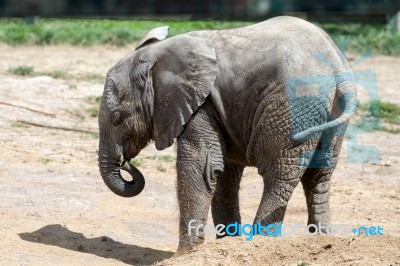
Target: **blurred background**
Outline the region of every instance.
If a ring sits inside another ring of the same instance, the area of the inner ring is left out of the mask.
[[[139,39],[149,30],[166,22],[171,26],[170,36],[193,30],[230,28],[249,24],[279,15],[290,15],[299,17],[318,24],[328,32],[336,42],[342,42],[346,39],[348,51],[360,53],[370,49],[373,53],[395,55],[400,54],[400,39],[399,35],[400,23],[400,0],[339,0],[335,1],[297,0],[187,0],[150,0],[146,1],[120,0],[0,0],[0,38],[0,42],[12,45],[21,44],[69,44],[78,45],[109,44],[121,46]]]
[[[146,1],[124,0],[56,0],[52,1],[44,0],[0,0],[0,15],[5,16],[40,16],[55,17],[66,16],[70,17],[93,16],[111,17],[132,16],[140,17],[179,16],[188,19],[241,19],[250,20],[296,12],[304,13],[303,16],[310,16],[326,21],[343,20],[348,21],[371,20],[383,22],[392,18],[399,9],[399,0],[339,0],[335,1],[299,0],[205,0],[150,0]]]

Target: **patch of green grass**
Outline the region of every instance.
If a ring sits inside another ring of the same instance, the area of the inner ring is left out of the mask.
[[[64,80],[76,79],[83,80],[91,82],[100,83],[104,83],[105,78],[101,75],[93,73],[86,73],[82,75],[72,75],[66,72],[67,71],[58,70],[55,70],[51,71],[44,71],[31,73],[34,75],[41,75],[48,76],[52,77],[56,79],[66,79]]]
[[[385,131],[391,133],[396,134],[400,133],[400,128],[397,127],[400,126],[400,105],[385,102],[373,101],[369,103],[364,103],[359,105],[356,111],[356,116],[364,118],[363,120],[355,125],[361,129],[365,131],[374,131],[378,130]],[[383,125],[379,122],[384,122],[385,124]]]
[[[165,168],[161,166],[157,166],[156,169],[161,172],[166,172],[166,168]]]
[[[365,114],[366,112],[366,117],[369,118],[380,118],[385,122],[391,124],[400,124],[400,105],[399,105],[392,103],[383,102],[375,101],[371,101],[373,102],[361,104],[358,106],[357,113],[361,114]]]
[[[380,23],[370,24],[353,23],[339,24],[328,23],[320,25],[333,39],[338,44],[347,42],[348,47],[348,51],[359,53],[363,53],[369,50],[375,53],[391,55],[400,55],[400,32],[391,32],[388,28],[386,24],[378,24]]]
[[[169,36],[172,36],[196,30],[201,30],[208,29],[212,30],[219,29],[234,28],[253,24],[256,22],[228,21],[186,21],[166,20],[162,21],[148,20],[121,20],[99,19],[40,19],[31,24],[27,24],[21,19],[0,19],[0,42],[12,45],[21,45],[25,44],[36,45],[43,45],[66,44],[85,46],[89,45],[108,44],[119,46],[123,46],[138,41],[148,32],[152,29],[157,27],[166,25],[170,26]],[[388,31],[386,24],[338,23],[325,23],[319,25],[339,44],[344,40],[348,41],[348,51],[360,53],[370,50],[375,53],[393,55],[400,55],[400,33]]]
[[[147,32],[156,27],[168,25],[170,28],[170,36],[195,30],[210,29],[220,29],[237,27],[253,23],[247,22],[202,21],[170,21],[132,20],[114,20],[104,19],[100,20],[92,19],[41,19],[32,24],[27,24],[21,19],[0,19],[0,42],[12,45],[20,45],[24,44],[37,45],[60,44],[83,45],[109,44],[117,46],[123,46],[141,39]]]
[[[19,128],[27,128],[30,126],[24,123],[18,122],[20,121],[16,121],[12,123],[12,127]]]
[[[89,96],[86,101],[91,105],[91,106],[86,109],[92,118],[93,117],[98,117],[99,113],[100,105],[102,98],[102,96]]]
[[[86,73],[86,74],[82,76],[82,79],[90,82],[103,83],[105,82],[105,77],[101,75],[93,73]]]
[[[98,117],[99,113],[99,107],[97,106],[93,106],[88,108],[87,109],[87,110],[89,113],[91,117]]]
[[[169,155],[163,155],[165,156],[161,156],[161,160],[165,161],[166,162],[174,162],[175,160],[176,159]]]
[[[47,164],[51,162],[52,160],[48,158],[41,158],[40,161],[42,164]]]
[[[100,83],[104,83],[105,79],[105,77],[101,75],[94,73],[86,73],[82,75],[72,75],[63,70],[41,71],[35,71],[34,68],[35,67],[22,65],[16,67],[10,68],[9,67],[8,72],[15,75],[24,76],[49,76],[56,79],[65,79],[63,80],[79,79],[91,82]],[[76,89],[76,85],[71,84],[68,86],[72,89]]]
[[[54,71],[49,71],[35,72],[34,74],[36,75],[49,76],[56,79],[69,79],[73,77],[67,73],[67,72],[59,70],[52,70]]]
[[[380,109],[381,111],[382,118],[383,118],[385,122],[393,124],[400,124],[400,105],[398,105],[391,103],[381,103]]]
[[[87,102],[91,104],[100,104],[102,99],[102,96],[90,96],[88,97],[87,98]]]
[[[157,160],[157,156],[153,155],[151,156],[146,156],[145,159],[153,160]]]
[[[389,133],[396,134],[400,134],[400,128],[396,128],[392,127],[383,126],[381,130]]]
[[[29,76],[33,74],[34,70],[35,69],[31,66],[16,66],[18,67],[11,68],[7,71],[10,73],[15,75],[24,76]]]
[[[94,139],[99,139],[99,132],[88,132],[85,134],[87,134]]]
[[[73,83],[69,83],[68,85],[69,89],[73,90],[77,89],[77,85]]]

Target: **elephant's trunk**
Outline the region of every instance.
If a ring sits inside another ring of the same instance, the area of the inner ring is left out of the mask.
[[[145,180],[143,176],[139,170],[132,165],[126,160],[125,160],[121,166],[117,162],[110,162],[109,159],[103,156],[99,158],[99,162],[100,172],[103,179],[108,188],[116,194],[123,197],[132,197],[140,194],[143,189],[145,185]],[[127,181],[121,176],[120,169],[127,171],[132,177],[132,181]]]

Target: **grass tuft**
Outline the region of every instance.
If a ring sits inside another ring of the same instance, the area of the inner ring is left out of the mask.
[[[29,125],[28,125],[24,123],[18,122],[20,121],[16,121],[12,123],[12,127],[19,128],[29,128]]]
[[[43,71],[36,71],[35,72],[34,67],[30,66],[23,65],[12,68],[8,68],[8,72],[15,75],[24,76],[48,76],[56,79],[73,80],[75,79],[89,81],[87,82],[100,83],[104,83],[105,79],[105,77],[101,75],[94,73],[85,73],[81,75],[77,75],[75,76],[70,74],[65,71],[61,70]]]
[[[101,75],[93,73],[87,73],[81,77],[84,80],[91,82],[100,83],[104,83],[105,81],[105,77]]]
[[[70,75],[64,71],[59,70],[56,70],[47,72],[46,71],[42,72],[36,72],[33,74],[37,75],[42,76],[48,76],[57,79],[68,79],[72,78],[71,75]]]
[[[356,111],[356,117],[363,117],[362,121],[357,123],[356,126],[361,129],[365,131],[374,131],[378,130],[385,131],[391,133],[396,134],[400,133],[400,105],[385,102],[373,101],[369,103],[360,104]],[[386,124],[381,125],[380,121],[384,122]]]
[[[161,172],[166,172],[166,168],[161,166],[157,166],[156,169]]]
[[[87,109],[87,110],[89,113],[91,117],[98,117],[99,113],[99,107],[97,106],[93,106],[88,108]]]
[[[400,126],[400,105],[399,105],[392,103],[376,101],[371,101],[373,102],[361,104],[358,106],[357,113],[360,114],[366,114],[366,118],[379,118],[383,120],[385,122],[391,124],[399,124]]]
[[[33,74],[34,70],[35,69],[31,66],[16,66],[18,67],[11,68],[7,71],[10,73],[15,75],[24,76],[29,76]]]
[[[102,98],[102,96],[91,96],[87,98],[87,101],[91,106],[87,108],[87,110],[91,117],[98,117],[99,113],[100,105]]]
[[[48,158],[41,158],[40,161],[41,163],[46,165],[47,164],[51,162],[52,162],[52,160]]]

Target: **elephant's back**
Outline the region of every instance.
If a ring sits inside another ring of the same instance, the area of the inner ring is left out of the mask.
[[[345,71],[350,71],[350,67],[335,44],[326,32],[317,26],[302,19],[288,16],[279,16],[256,24],[244,27],[232,29],[196,31],[188,33],[189,35],[206,38],[212,41],[218,57],[222,60],[226,58],[231,62],[222,62],[222,64],[227,63],[234,68],[240,69],[240,65],[247,62],[252,62],[261,60],[273,62],[280,67],[280,71],[284,72],[286,78],[294,73],[308,75]],[[330,65],[325,62],[321,62],[321,55],[329,60]]]
[[[215,48],[220,74],[215,83],[221,88],[229,88],[233,90],[256,88],[260,80],[259,76],[268,77],[274,77],[276,83],[286,83],[287,79],[309,76],[323,75],[346,71],[350,71],[350,67],[330,37],[320,28],[302,19],[286,16],[280,16],[253,25],[235,29],[196,31],[188,33],[188,35],[209,39]]]
[[[329,36],[323,30],[308,22],[294,17],[278,17],[253,25],[241,28],[225,30],[199,31],[188,33],[190,35],[209,39],[215,48],[219,71],[215,83],[216,89],[213,93],[212,97],[217,104],[217,108],[223,116],[224,123],[227,131],[244,149],[248,146],[254,127],[259,119],[261,123],[274,121],[268,118],[259,118],[265,116],[279,117],[274,128],[287,130],[290,124],[279,125],[279,123],[290,121],[289,117],[285,119],[281,116],[289,114],[286,100],[286,85],[293,80],[312,80],[316,77],[325,76],[327,83],[335,82],[335,73],[351,70],[347,62]],[[269,112],[267,106],[276,109],[279,113]],[[274,132],[279,137],[283,132]]]

